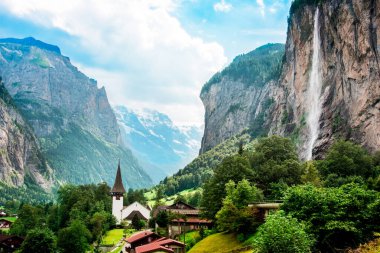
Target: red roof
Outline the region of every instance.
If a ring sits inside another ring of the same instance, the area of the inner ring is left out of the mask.
[[[132,243],[142,239],[153,234],[155,234],[151,231],[148,230],[144,231],[137,233],[133,235],[127,239],[126,240],[127,242]]]
[[[172,244],[176,244],[174,245],[185,247],[185,244],[181,243],[181,242],[163,237],[149,244],[144,245],[142,246],[136,247],[135,252],[138,253],[147,253],[159,250],[172,253],[173,252],[175,252],[173,250],[165,246]]]

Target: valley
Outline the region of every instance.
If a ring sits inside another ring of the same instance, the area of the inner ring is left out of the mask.
[[[173,59],[166,47],[174,37],[179,44],[191,35],[164,37],[164,51],[157,50],[159,38],[142,40],[141,51],[132,52],[137,40],[123,44],[123,48],[131,58],[151,63],[149,71],[144,64],[121,61],[118,54],[125,56],[123,50],[100,52],[101,43],[96,45],[97,56],[92,59],[93,65],[80,54],[73,60],[63,54],[60,47],[30,37],[0,39],[0,210],[4,214],[0,229],[0,251],[25,253],[34,252],[82,253],[119,252],[139,253],[150,252],[189,253],[238,252],[246,253],[285,252],[344,252],[373,253],[378,251],[380,226],[380,75],[378,40],[380,16],[380,5],[377,1],[341,0],[293,0],[286,7],[287,25],[285,44],[266,41],[235,57],[221,69],[202,66],[218,52],[216,45],[201,39],[192,39],[180,46]],[[239,5],[232,1],[221,1],[211,6],[216,15],[233,15]],[[257,1],[262,20],[278,11],[269,1]],[[147,3],[149,12],[172,14],[177,7],[159,8]],[[198,101],[204,108],[203,126],[194,118]],[[178,22],[170,28],[195,29],[195,23],[180,27],[181,15],[170,17]],[[112,38],[102,38],[115,47],[123,38],[113,34]],[[199,62],[180,61],[190,54],[199,58]],[[198,47],[196,53],[186,51],[192,42]],[[138,28],[157,25],[156,18]],[[172,81],[178,73],[182,75],[175,86]],[[192,86],[185,82],[191,80],[203,83]],[[206,28],[211,19],[199,22]],[[103,81],[98,81],[89,76],[94,73]],[[180,71],[188,66],[188,76]],[[153,34],[167,31],[158,29]],[[209,59],[202,58],[207,51]]]

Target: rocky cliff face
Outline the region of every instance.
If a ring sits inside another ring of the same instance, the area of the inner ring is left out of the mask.
[[[269,96],[275,85],[275,81],[278,77],[279,67],[284,51],[284,45],[280,44],[268,44],[253,51],[247,54],[236,57],[229,67],[217,74],[203,87],[201,94],[201,98],[205,108],[205,129],[200,153],[204,153],[225,140],[247,129],[255,136],[267,133],[266,125],[267,111],[271,106],[274,101]]]
[[[380,149],[380,71],[378,38],[380,31],[380,5],[375,1],[346,0],[314,1],[320,4],[308,4],[309,1],[295,0],[291,9],[284,59],[279,78],[259,88],[253,87],[246,87],[238,82],[229,82],[224,79],[201,95],[206,109],[206,128],[201,151],[207,150],[227,137],[252,126],[270,128],[269,134],[277,134],[290,137],[297,144],[301,158],[307,158],[307,147],[310,142],[310,115],[312,111],[309,100],[316,98],[321,107],[321,112],[317,118],[317,136],[310,155],[314,158],[321,157],[334,140],[338,138],[351,139],[372,151]],[[311,95],[310,91],[313,62],[313,53],[318,49],[317,63],[313,65],[318,71],[321,93]],[[267,110],[268,115],[263,122],[252,122],[253,115],[257,115],[257,105],[262,104],[263,98],[274,101]],[[315,35],[319,35],[318,42],[314,45]],[[315,21],[317,25],[317,33],[314,33]],[[241,112],[234,108],[245,108]],[[320,10],[315,18],[317,8]]]
[[[320,40],[320,60],[319,67],[321,76],[322,90],[319,98],[322,105],[322,112],[319,118],[319,134],[313,149],[313,157],[320,157],[330,144],[337,138],[351,139],[373,151],[380,149],[380,74],[377,37],[380,31],[380,5],[375,1],[346,0],[346,1],[332,0],[334,1],[322,1],[318,8],[319,12],[318,20]],[[313,48],[313,39],[314,21],[317,5],[305,5],[294,10],[290,18],[286,48],[286,58],[278,88],[275,92],[276,108],[274,115],[274,123],[271,129],[272,133],[288,136],[292,136],[298,145],[301,155],[305,151],[310,132],[305,120],[308,116],[310,109],[306,100],[310,82]]]
[[[40,117],[34,119],[29,113],[30,122],[39,137],[49,135],[61,129],[67,129],[68,123],[73,122],[89,130],[94,134],[99,136],[112,143],[118,143],[120,135],[116,119],[108,102],[107,96],[104,88],[98,88],[96,81],[87,77],[71,64],[69,58],[61,55],[59,48],[35,40],[31,38],[27,38],[23,40],[11,39],[6,39],[0,40],[0,75],[2,76],[7,89],[14,99],[17,104],[25,110],[33,112],[43,113],[47,116],[53,116],[59,112],[63,122],[51,121],[48,117],[46,120]]]
[[[117,165],[117,160],[121,159],[124,180],[129,188],[146,187],[151,186],[151,180],[128,149],[121,144],[120,132],[115,116],[109,104],[106,93],[104,88],[98,88],[96,81],[87,77],[71,64],[69,58],[61,55],[59,48],[31,38],[21,40],[15,39],[0,39],[0,74],[3,78],[5,86],[13,98],[15,104],[32,128],[41,147],[42,153],[54,170],[55,175],[58,182],[82,183],[95,183],[105,181],[112,185]]]
[[[0,181],[9,186],[21,186],[28,181],[27,183],[38,185],[47,190],[52,186],[52,171],[41,154],[37,141],[32,131],[18,111],[15,106],[12,99],[1,82],[0,78]]]

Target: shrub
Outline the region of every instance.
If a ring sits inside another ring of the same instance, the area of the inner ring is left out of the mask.
[[[259,253],[269,253],[273,252],[290,253],[304,253],[311,252],[311,248],[314,242],[311,236],[306,233],[304,224],[299,222],[295,219],[281,211],[268,216],[266,222],[259,227],[258,231],[253,240],[254,247],[257,248]]]

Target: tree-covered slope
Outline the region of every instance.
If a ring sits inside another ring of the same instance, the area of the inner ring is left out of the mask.
[[[230,156],[238,153],[240,145],[243,145],[244,149],[251,149],[251,137],[247,134],[243,134],[231,138],[218,145],[212,149],[200,155],[196,158],[184,168],[180,170],[172,176],[166,178],[161,182],[159,186],[163,187],[165,194],[172,195],[176,193],[186,189],[195,188],[201,186],[206,180],[210,178],[213,173],[213,169],[220,164],[223,159]]]
[[[269,81],[278,78],[281,70],[281,65],[284,52],[284,44],[278,44],[266,44],[246,54],[243,54],[235,57],[231,64],[221,71],[215,74],[203,87],[201,93],[209,91],[212,85],[216,85],[221,82],[223,78],[225,78],[236,81],[240,81],[244,83],[248,86],[253,86],[262,87]]]

